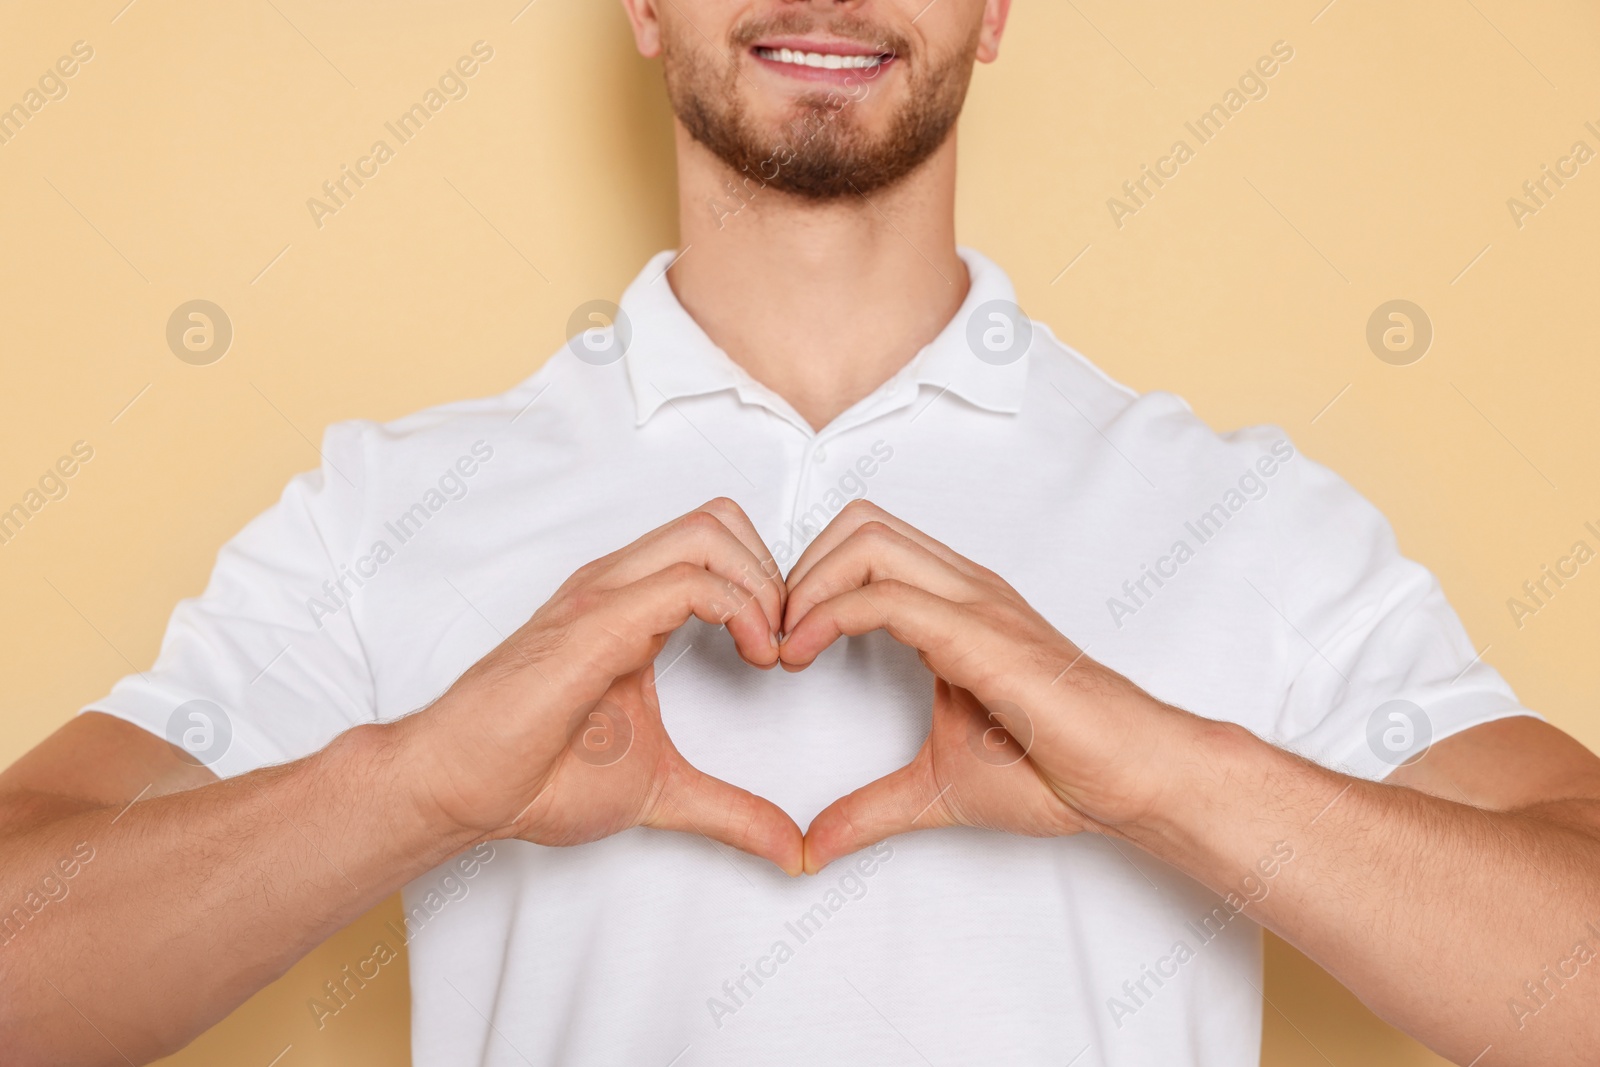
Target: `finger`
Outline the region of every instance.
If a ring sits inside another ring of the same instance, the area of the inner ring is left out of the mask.
[[[730,498],[720,497],[708,502],[704,507],[720,519],[723,523],[758,560],[758,574],[772,583],[772,590],[778,598],[779,609],[775,615],[781,620],[782,607],[787,595],[786,586],[781,576],[781,571],[772,553],[743,508]]]
[[[803,870],[803,836],[797,824],[772,802],[704,773],[680,758],[676,759],[667,779],[643,824],[659,829],[695,833],[774,863],[792,877]]]
[[[616,648],[615,656],[601,658],[601,663],[613,677],[641,667],[641,658],[657,649],[656,639],[674,632],[692,616],[710,624],[726,626],[741,656],[753,665],[771,667],[779,658],[774,633],[760,606],[731,581],[691,563],[678,562],[622,588],[600,593],[596,606],[579,623],[590,641]]]
[[[742,508],[732,501],[721,497],[646,534],[627,547],[599,561],[601,588],[616,588],[636,581],[678,562],[695,563],[735,583],[759,601],[775,632],[780,627],[786,592],[775,561]]]
[[[970,602],[983,594],[980,584],[915,541],[883,522],[872,520],[861,525],[830,552],[821,558],[796,582],[791,575],[789,596],[781,632],[791,631],[815,604],[876,581],[890,579],[905,582],[955,602]]]
[[[957,569],[974,577],[979,576],[984,570],[947,546],[869,501],[858,499],[847,504],[829,523],[808,546],[786,577],[789,588],[793,589],[819,560],[828,554],[866,522],[880,522],[913,541]]]
[[[890,837],[915,830],[945,827],[957,824],[950,801],[951,787],[939,788],[932,774],[926,747],[911,763],[833,802],[812,821],[805,834],[804,870],[813,875],[833,861]]]
[[[853,589],[813,606],[779,646],[781,662],[790,671],[805,667],[841,636],[859,636],[882,628],[898,641],[918,650],[933,669],[943,675],[945,668],[961,668],[948,680],[968,688],[981,688],[981,682],[971,674],[983,657],[974,655],[987,633],[975,631],[975,616],[962,606],[918,587],[893,579],[884,579]]]

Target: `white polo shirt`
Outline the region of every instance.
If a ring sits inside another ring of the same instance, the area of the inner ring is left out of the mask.
[[[533,613],[576,568],[720,494],[739,501],[785,568],[849,498],[864,496],[1005,577],[1079,647],[1163,699],[1366,778],[1378,778],[1426,741],[1523,710],[1498,674],[1480,661],[1430,573],[1399,555],[1387,522],[1339,478],[1306,458],[1273,426],[1215,434],[1172,394],[1134,395],[1014,309],[1014,289],[995,264],[964,248],[972,290],[950,325],[895,376],[819,433],[719,351],[674,298],[660,253],[624,294],[619,325],[585,333],[505,395],[447,405],[383,425],[357,420],[328,428],[323,469],[294,478],[280,502],[223,547],[206,593],[176,607],[157,664],[91,706],[187,744],[224,777],[308,755],[354,724],[398,718],[426,704]],[[700,837],[638,829],[577,849],[497,841],[407,887],[407,928],[384,942],[388,953],[410,938],[414,1061],[420,1065],[1046,1064],[1241,1067],[1259,1062],[1261,952],[1248,904],[1294,856],[1288,841],[1228,900],[1129,846],[1091,835],[1045,841],[961,828],[908,834],[799,880]],[[748,669],[724,633],[693,621],[668,642],[656,666],[664,721],[683,755],[702,769],[772,799],[803,827],[831,800],[907,762],[927,733],[932,679],[913,652],[880,633],[840,642],[801,675]],[[391,956],[377,952],[355,969],[372,975]],[[338,1000],[309,1012],[336,1027]]]

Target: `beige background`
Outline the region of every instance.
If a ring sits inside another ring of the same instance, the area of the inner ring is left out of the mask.
[[[496,3],[104,0],[0,9],[0,106],[8,106],[79,39],[95,54],[0,152],[0,357],[0,510],[16,502],[78,440],[95,455],[0,553],[5,656],[0,663],[0,762],[9,762],[129,670],[151,663],[173,602],[202,589],[217,547],[318,459],[311,443],[335,419],[395,417],[425,405],[502,390],[534,371],[559,343],[576,304],[617,294],[647,255],[676,241],[668,117],[656,65],[636,58],[616,0],[500,0]],[[1600,290],[1600,161],[1590,163],[1519,229],[1505,202],[1580,139],[1600,145],[1600,14],[1580,0],[1303,0],[1184,4],[1118,0],[1018,0],[1001,63],[979,73],[962,128],[961,236],[1011,270],[1026,308],[1123,382],[1181,393],[1218,429],[1272,420],[1373,499],[1392,519],[1404,549],[1436,570],[1477,644],[1531,705],[1593,747],[1600,745],[1594,636],[1600,617],[1600,564],[1587,568],[1519,629],[1506,600],[1600,522],[1593,294]],[[393,900],[308,958],[170,1063],[403,1064],[407,1057],[405,972],[394,965],[319,1033],[305,1000],[344,963],[365,955]],[[1269,956],[1266,1064],[1440,1063],[1384,1027],[1294,951],[1274,941]],[[305,203],[480,38],[495,51],[469,86],[319,230]],[[1105,201],[1176,138],[1279,39],[1295,58],[1135,216],[1115,227]],[[193,297],[220,303],[237,331],[230,352],[209,367],[180,363],[164,343],[167,316]],[[1378,361],[1364,342],[1368,315],[1392,297],[1420,303],[1437,332],[1426,358],[1403,368]]]

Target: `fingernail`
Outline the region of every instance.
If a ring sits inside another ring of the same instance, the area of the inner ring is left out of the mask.
[[[773,649],[777,649],[780,643],[777,635],[770,631],[769,632],[769,639],[770,645]]]

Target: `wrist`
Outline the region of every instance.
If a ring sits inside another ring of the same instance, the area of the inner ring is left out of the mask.
[[[1036,740],[1035,759],[1066,802],[1080,812],[1098,831],[1136,841],[1173,832],[1192,821],[1195,807],[1224,781],[1248,732],[1227,723],[1204,719],[1165,703],[1113,671],[1092,662],[1075,677],[1052,683],[1034,706],[1045,709]]]
[[[1275,777],[1274,764],[1294,759],[1235,723],[1204,718],[1163,704],[1165,716],[1149,757],[1153,775],[1139,818],[1118,829],[1119,833],[1151,853],[1170,862],[1204,853],[1229,851],[1228,837],[1239,833],[1263,812],[1263,803]]]
[[[380,803],[392,823],[390,830],[398,840],[411,842],[420,854],[448,858],[486,836],[457,817],[448,805],[441,803],[439,748],[426,733],[424,716],[419,713],[392,722],[361,725],[341,735],[328,750],[341,766],[337,769],[371,796],[382,798]]]

